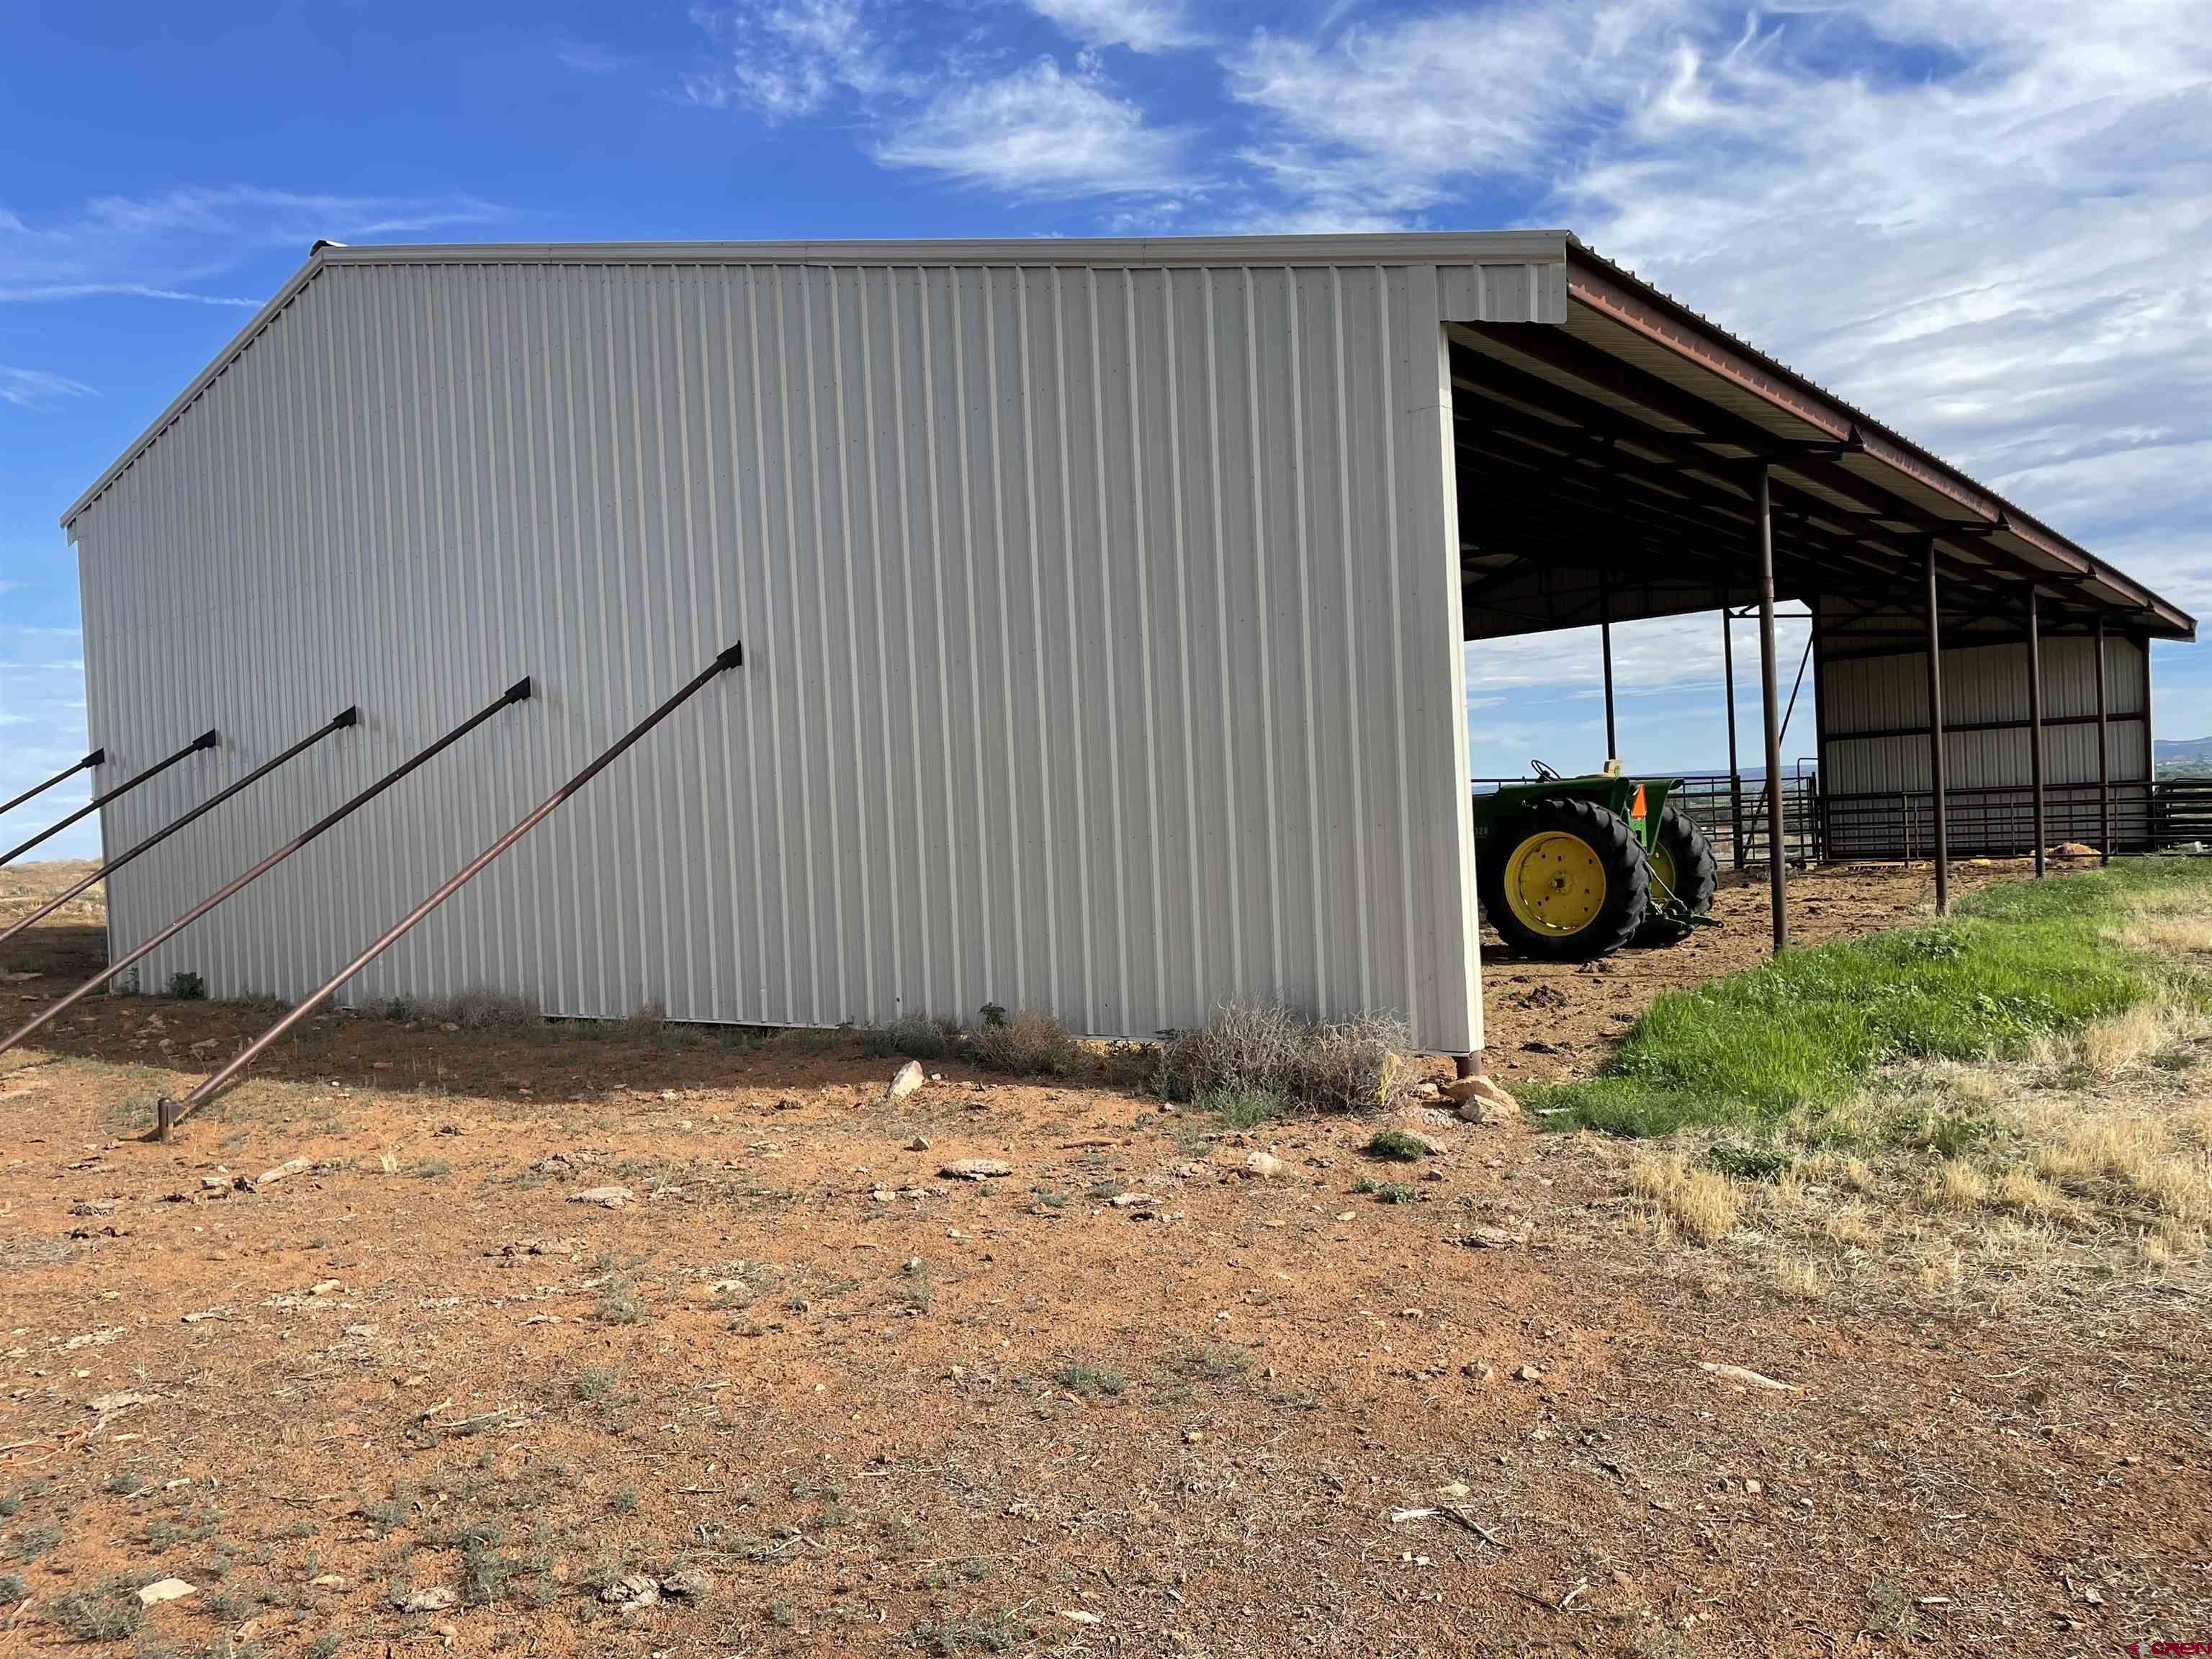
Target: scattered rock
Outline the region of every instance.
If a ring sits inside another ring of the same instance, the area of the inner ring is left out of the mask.
[[[83,1200],[72,1206],[70,1213],[78,1217],[106,1217],[116,1212],[117,1200],[106,1199]]]
[[[258,1189],[310,1170],[311,1161],[303,1156],[295,1157],[264,1172],[249,1182],[241,1177],[239,1185]]]
[[[1282,1175],[1285,1167],[1281,1159],[1268,1152],[1255,1149],[1247,1153],[1242,1165],[1243,1171],[1249,1175],[1264,1179],[1271,1179]]]
[[[138,1595],[143,1605],[151,1607],[195,1595],[197,1587],[181,1579],[170,1577],[146,1585],[139,1589]]]
[[[1150,1194],[1134,1192],[1115,1194],[1109,1201],[1112,1206],[1120,1209],[1129,1209],[1152,1206],[1158,1201]]]
[[[1459,1120],[1468,1122],[1483,1122],[1517,1117],[1522,1110],[1517,1101],[1507,1091],[1484,1075],[1457,1079],[1445,1088],[1444,1097],[1456,1103]]]
[[[661,1598],[660,1583],[647,1574],[629,1574],[610,1583],[600,1590],[599,1599],[602,1603],[625,1608],[644,1608],[658,1605]]]
[[[1488,1361],[1474,1360],[1467,1363],[1461,1367],[1462,1374],[1480,1383],[1486,1383],[1494,1380],[1496,1374],[1495,1369]]]
[[[919,1063],[910,1060],[894,1074],[887,1086],[885,1098],[891,1102],[902,1100],[925,1086],[927,1077]]]
[[[331,1279],[317,1282],[310,1287],[309,1295],[317,1297],[330,1296],[339,1292],[343,1289],[342,1280]]]
[[[1095,1625],[1102,1621],[1101,1615],[1087,1610],[1072,1610],[1063,1609],[1058,1613],[1060,1617],[1079,1625],[1085,1626]]]
[[[512,1242],[503,1246],[498,1254],[507,1258],[529,1255],[573,1255],[580,1249],[578,1241],[566,1237],[543,1238],[531,1237]]]
[[[1776,1379],[1738,1365],[1712,1362],[1699,1362],[1699,1369],[1710,1374],[1746,1385],[1769,1391],[1798,1393],[1805,1391],[1800,1386]]]
[[[1533,1364],[1522,1364],[1515,1374],[1518,1380],[1528,1382],[1539,1382],[1544,1380],[1544,1374],[1541,1370]]]
[[[88,1409],[103,1415],[114,1413],[134,1407],[155,1401],[159,1396],[141,1393],[126,1391],[103,1394],[87,1401]]]
[[[1761,1496],[1764,1489],[1762,1482],[1756,1479],[1747,1479],[1744,1483],[1744,1489],[1747,1495],[1753,1497]]]
[[[69,1338],[61,1346],[64,1351],[75,1351],[88,1347],[106,1346],[125,1333],[122,1326],[100,1328]]]
[[[659,1580],[659,1589],[664,1595],[686,1600],[703,1599],[711,1590],[712,1582],[704,1571],[693,1568],[680,1570]]]
[[[341,1574],[325,1573],[310,1579],[311,1587],[324,1589],[341,1592],[350,1589],[350,1581]]]
[[[930,1149],[931,1142],[926,1136],[915,1135],[907,1144],[907,1150],[913,1152],[925,1152]]]
[[[584,1189],[570,1195],[568,1201],[596,1205],[611,1209],[621,1209],[634,1202],[635,1195],[631,1188],[619,1184]]]
[[[1504,1249],[1527,1243],[1528,1233],[1504,1228],[1483,1227],[1475,1229],[1464,1236],[1461,1241],[1466,1247],[1476,1249]]]
[[[994,1158],[971,1157],[956,1159],[942,1167],[939,1174],[947,1178],[977,1181],[1009,1176],[1012,1173],[1012,1166],[1005,1161]]]
[[[395,1598],[398,1606],[405,1613],[426,1613],[445,1610],[458,1604],[458,1595],[451,1587],[438,1585],[415,1590],[402,1598]]]

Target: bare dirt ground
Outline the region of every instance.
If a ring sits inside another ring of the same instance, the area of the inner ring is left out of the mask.
[[[328,1014],[165,1146],[134,1139],[155,1094],[188,1085],[272,1017],[267,1009],[106,998],[0,1061],[1,1650],[209,1655],[896,1653],[1863,1655],[1900,1651],[2108,1655],[2124,1641],[2212,1639],[2203,1284],[2185,1272],[2100,1261],[2027,1303],[1926,1293],[1905,1280],[1825,1302],[1788,1296],[1715,1255],[1660,1249],[1628,1194],[1621,1148],[1512,1124],[1436,1127],[1446,1152],[1412,1170],[1362,1155],[1368,1125],[1316,1119],[1231,1133],[1112,1084],[1013,1084],[957,1066],[900,1105],[850,1040],[624,1027],[486,1029]],[[1755,958],[1759,892],[1728,891],[1725,931],[1597,973],[1492,965],[1493,1054],[1578,1071],[1656,989]],[[83,908],[0,949],[0,1010],[32,1011],[98,961],[96,915]],[[1893,925],[1924,905],[1924,871],[1802,882],[1805,935]],[[1005,1159],[1012,1174],[971,1182],[939,1171],[965,1156]],[[140,1583],[170,1577],[196,1592],[138,1613]],[[1241,1172],[1252,1146],[1281,1157],[1273,1179]],[[609,1185],[630,1191],[620,1208],[579,1200]],[[1407,1202],[1354,1188],[1401,1179]]]

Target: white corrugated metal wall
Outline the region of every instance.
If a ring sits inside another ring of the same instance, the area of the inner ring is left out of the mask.
[[[1990,814],[1990,834],[2021,843],[2024,794],[2031,783],[2026,643],[2015,642],[1946,647],[1942,653],[1948,788],[1953,792],[1954,836],[1972,836],[1978,811]],[[1832,800],[1930,789],[1925,652],[1828,659],[1822,668],[1823,792]],[[2094,788],[2098,780],[2095,645],[2092,639],[2068,635],[2042,640],[2045,770],[2052,840],[2095,838]],[[2113,635],[2106,642],[2111,771],[2118,822],[2141,823],[2151,775],[2147,654],[2142,641]],[[1856,817],[1839,816],[1832,855],[1847,857],[1889,851],[1893,818],[1870,810]],[[1972,792],[2003,792],[1977,809]],[[1980,724],[1999,729],[1959,730]]]
[[[82,571],[90,731],[110,751],[103,787],[212,722],[224,746],[107,811],[106,846],[120,849],[353,701],[364,720],[115,879],[111,946],[122,950],[527,672],[539,692],[148,960],[142,984],[195,970],[217,994],[304,993],[731,640],[744,641],[746,667],[724,678],[347,989],[349,1002],[496,986],[562,1014],[611,1016],[656,1001],[673,1018],[817,1025],[1029,1005],[1091,1034],[1145,1034],[1197,1021],[1231,995],[1279,997],[1317,1011],[1403,1010],[1426,1048],[1479,1046],[1480,1016],[1443,315],[1517,320],[1562,307],[1555,266],[841,264],[398,258],[327,254],[223,371],[71,523]]]

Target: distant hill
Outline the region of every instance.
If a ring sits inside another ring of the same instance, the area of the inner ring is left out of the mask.
[[[2154,773],[2159,776],[2197,776],[2212,775],[2212,736],[2185,739],[2155,739],[2154,744]]]

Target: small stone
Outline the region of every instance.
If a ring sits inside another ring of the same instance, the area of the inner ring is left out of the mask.
[[[704,1571],[692,1568],[680,1570],[664,1577],[659,1581],[659,1589],[664,1595],[688,1600],[701,1600],[710,1592],[712,1586],[710,1578]]]
[[[1182,1431],[1182,1441],[1188,1444],[1194,1444],[1201,1443],[1205,1437],[1204,1431],[1195,1428],[1188,1428]]]
[[[263,1173],[250,1184],[256,1188],[276,1183],[291,1176],[307,1171],[311,1166],[311,1161],[302,1155],[290,1158]]]
[[[568,1201],[596,1205],[611,1209],[618,1209],[627,1206],[635,1200],[635,1193],[628,1186],[614,1185],[584,1189],[570,1195]]]
[[[907,1144],[907,1150],[913,1152],[925,1152],[930,1149],[931,1142],[926,1136],[915,1135]]]
[[[1763,1484],[1756,1479],[1747,1479],[1744,1484],[1747,1495],[1755,1497],[1763,1495]]]
[[[631,1573],[607,1585],[599,1593],[601,1603],[626,1607],[645,1607],[657,1605],[662,1597],[659,1582],[649,1575]]]
[[[1475,1249],[1504,1249],[1527,1243],[1527,1233],[1504,1228],[1482,1227],[1475,1229],[1463,1237],[1462,1242],[1467,1247]]]
[[[1522,1364],[1515,1374],[1518,1380],[1528,1382],[1539,1382],[1544,1380],[1544,1372],[1533,1364]]]
[[[939,1174],[947,1178],[977,1181],[1009,1176],[1012,1173],[1012,1165],[1000,1159],[970,1157],[954,1160],[940,1168]]]
[[[196,1587],[182,1579],[169,1577],[150,1583],[139,1589],[138,1595],[143,1605],[149,1607],[180,1599],[196,1594]]]
[[[1459,1119],[1468,1122],[1486,1122],[1518,1117],[1521,1109],[1517,1102],[1509,1092],[1486,1077],[1480,1075],[1456,1080],[1444,1088],[1443,1097],[1457,1103]]]
[[[893,1102],[902,1100],[925,1086],[927,1077],[919,1063],[909,1060],[895,1073],[886,1089],[886,1099]]]
[[[343,1281],[334,1279],[317,1282],[310,1287],[309,1294],[313,1297],[325,1297],[338,1293],[343,1288]]]
[[[1264,1179],[1272,1179],[1282,1174],[1285,1167],[1281,1160],[1273,1154],[1256,1149],[1247,1153],[1243,1162],[1243,1169],[1249,1175]]]
[[[1128,1209],[1151,1206],[1157,1201],[1152,1196],[1146,1194],[1132,1192],[1115,1194],[1109,1201],[1112,1206],[1120,1209]]]
[[[403,1599],[395,1598],[401,1610],[409,1613],[424,1613],[440,1611],[454,1607],[458,1602],[458,1594],[449,1586],[437,1585],[412,1591]]]
[[[1474,1360],[1463,1364],[1461,1369],[1463,1375],[1480,1383],[1486,1383],[1494,1380],[1496,1374],[1494,1367],[1486,1361]]]
[[[316,1577],[309,1581],[312,1587],[342,1592],[350,1589],[350,1581],[342,1574],[326,1573]]]

